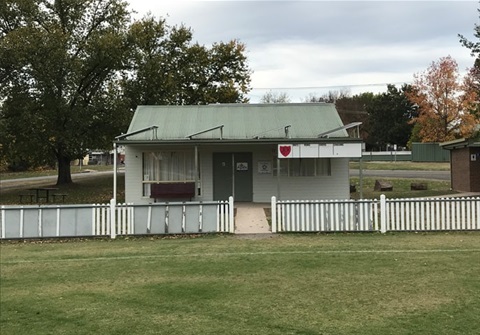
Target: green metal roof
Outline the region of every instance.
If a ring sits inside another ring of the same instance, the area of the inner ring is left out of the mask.
[[[124,135],[117,138],[122,142],[139,141],[188,141],[195,140],[232,142],[233,141],[263,141],[271,139],[317,139],[318,135],[342,127],[343,124],[333,104],[323,103],[291,103],[287,104],[221,104],[185,106],[138,106],[128,130],[128,136]],[[348,137],[346,129],[341,129],[328,134],[330,138],[343,138]]]

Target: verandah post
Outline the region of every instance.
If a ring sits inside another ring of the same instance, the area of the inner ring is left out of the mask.
[[[111,239],[115,239],[116,237],[116,200],[114,197],[110,202],[110,213],[111,211],[110,220],[110,235]]]
[[[387,231],[387,221],[386,201],[386,197],[383,193],[380,197],[380,225],[381,233],[386,233]]]
[[[274,196],[272,196],[271,201],[271,229],[272,233],[276,233],[277,231],[276,206],[276,197]]]

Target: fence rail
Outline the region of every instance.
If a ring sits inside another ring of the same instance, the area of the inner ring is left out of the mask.
[[[379,200],[348,200],[296,201],[290,200],[278,201],[272,196],[272,232],[331,232],[354,231],[413,231],[480,230],[480,197],[472,198],[425,198],[403,199],[387,199],[383,194]]]
[[[110,204],[76,205],[39,205],[17,206],[0,206],[1,239],[92,236],[109,236],[114,239],[117,235],[179,234],[192,233],[233,232],[233,197],[226,201],[198,202],[170,202],[141,205],[127,204],[118,204],[112,200]]]

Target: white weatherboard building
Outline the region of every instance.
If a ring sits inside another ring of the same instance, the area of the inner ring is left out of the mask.
[[[125,184],[126,202],[139,204],[160,201],[199,201],[226,200],[232,195],[235,201],[246,202],[269,202],[272,196],[282,199],[308,200],[313,199],[349,199],[349,158],[361,158],[361,139],[349,137],[346,129],[359,124],[344,126],[333,104],[319,103],[299,104],[224,104],[185,106],[138,106],[127,133],[116,138],[115,145],[123,145],[125,149]]]

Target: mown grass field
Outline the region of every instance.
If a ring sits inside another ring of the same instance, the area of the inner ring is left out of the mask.
[[[236,334],[437,334],[478,334],[480,309],[480,233],[436,233],[432,234],[385,234],[281,235],[272,238],[250,239],[227,236],[209,236],[193,238],[152,238],[45,242],[41,243],[5,242],[0,245],[1,284],[0,307],[0,334],[27,334]]]

